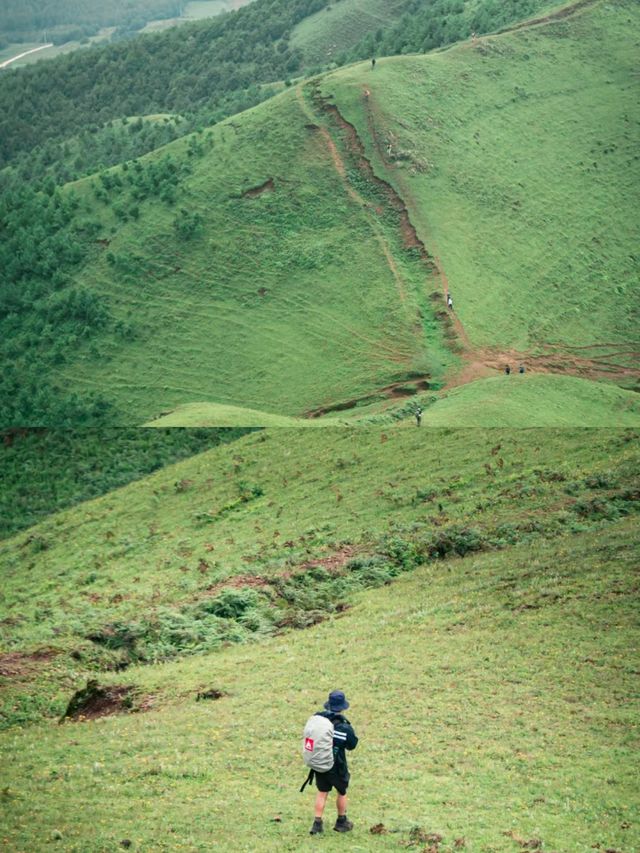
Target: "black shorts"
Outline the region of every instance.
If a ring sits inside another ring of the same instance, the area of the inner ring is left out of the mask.
[[[340,795],[345,795],[349,784],[349,779],[338,775],[334,769],[323,773],[315,772],[315,777],[316,785],[319,791],[329,793],[334,787]]]

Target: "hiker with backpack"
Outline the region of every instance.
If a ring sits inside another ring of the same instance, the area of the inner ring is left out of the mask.
[[[318,834],[323,832],[323,813],[329,793],[335,787],[337,794],[336,806],[338,814],[334,830],[338,832],[347,832],[353,829],[353,824],[347,817],[347,791],[350,777],[345,752],[356,748],[358,739],[351,725],[341,712],[350,708],[343,691],[333,690],[324,704],[325,710],[313,714],[306,723],[303,734],[302,751],[304,762],[309,769],[309,775],[300,790],[302,792],[308,783],[315,779],[318,791],[315,802],[315,819],[309,834]]]

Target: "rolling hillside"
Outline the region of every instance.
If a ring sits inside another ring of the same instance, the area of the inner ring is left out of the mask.
[[[209,400],[291,415],[368,394],[411,377],[436,385],[454,357],[445,346],[444,328],[436,320],[429,298],[435,286],[423,261],[402,230],[401,214],[375,185],[352,189],[344,165],[327,132],[311,121],[315,115],[300,88],[217,126],[201,140],[177,141],[154,156],[157,164],[170,155],[176,163],[188,163],[191,174],[179,178],[175,203],[161,204],[154,198],[137,205],[138,217],[122,224],[112,212],[135,203],[122,170],[112,172],[124,186],[115,186],[112,178],[75,184],[74,191],[102,223],[97,237],[104,250],[76,276],[76,283],[105,299],[116,322],[132,324],[133,341],[102,334],[97,355],[88,344],[81,357],[58,372],[68,387],[99,390],[112,396],[129,422],[139,423],[164,409],[192,401]]]
[[[311,800],[296,791],[304,775],[297,751],[303,720],[335,685],[346,690],[352,702],[351,718],[363,740],[352,758],[351,816],[357,824],[349,843],[364,849],[397,850],[399,842],[434,845],[440,853],[462,848],[506,853],[521,848],[573,851],[591,848],[633,850],[640,840],[635,789],[634,682],[637,660],[636,584],[638,435],[617,431],[554,431],[410,431],[276,430],[241,438],[52,518],[0,546],[3,574],[0,668],[3,700],[0,751],[5,768],[1,828],[6,850],[117,850],[125,839],[136,850],[178,849],[299,850],[306,846]],[[73,692],[91,676],[110,686],[109,698],[85,713],[85,722],[56,724]],[[345,843],[328,832],[323,844],[333,850]],[[230,805],[242,800],[242,820]]]
[[[635,152],[639,115],[634,95],[633,60],[640,20],[637,4],[588,2],[570,5],[564,13],[536,25],[515,28],[513,32],[471,40],[452,49],[422,57],[395,57],[380,61],[373,75],[360,65],[322,78],[321,93],[334,99],[342,115],[354,125],[369,157],[405,200],[421,239],[438,258],[443,280],[453,294],[462,338],[471,346],[541,353],[547,345],[562,344],[558,361],[591,354],[590,345],[609,347],[609,358],[638,364],[639,295],[635,199],[640,180],[640,167]]]
[[[56,374],[72,389],[106,391],[129,422],[139,423],[185,404],[229,405],[289,416],[328,412],[371,403],[412,382],[434,389],[493,375],[507,364],[526,363],[529,371],[566,374],[633,387],[638,381],[637,219],[633,202],[639,175],[632,151],[637,109],[632,99],[632,54],[640,16],[636,4],[592,2],[542,22],[424,56],[382,59],[373,73],[368,65],[351,66],[294,88],[192,140],[178,141],[147,160],[170,156],[179,164],[188,160],[190,174],[179,179],[173,207],[144,202],[129,224],[110,217],[129,204],[128,176],[115,170],[101,182],[86,181],[73,187],[94,215],[100,214],[106,250],[77,276],[77,281],[104,299],[117,322],[133,324],[134,341],[104,335]],[[585,385],[564,383],[553,394],[559,399]],[[454,313],[442,308],[447,288],[454,296]],[[595,425],[622,423],[613,419],[592,418]]]

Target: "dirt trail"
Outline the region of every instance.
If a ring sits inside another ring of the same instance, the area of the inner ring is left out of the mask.
[[[312,127],[320,133],[331,155],[336,171],[340,177],[347,193],[352,200],[366,211],[369,206],[365,199],[354,189],[348,179],[345,164],[327,128],[318,124],[314,113],[305,99],[302,89],[302,84],[296,87],[296,95],[299,103],[305,115],[312,123],[307,127]],[[401,302],[406,305],[406,288],[384,235],[371,217],[367,217],[371,228],[384,254],[396,284]]]
[[[47,48],[54,47],[53,43],[48,43],[21,53],[1,63],[0,64],[0,69],[4,68],[24,57]]]

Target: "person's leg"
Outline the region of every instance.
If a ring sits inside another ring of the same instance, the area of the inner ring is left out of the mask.
[[[347,809],[347,795],[345,794],[343,795],[338,793],[336,804],[337,808],[338,816],[342,816],[346,815]]]
[[[316,796],[315,805],[315,818],[318,820],[322,819],[323,814],[326,803],[328,796],[328,792],[318,791]]]
[[[346,814],[347,808],[347,793],[348,779],[344,784],[340,784],[340,787],[336,786],[337,794],[337,798],[336,803],[338,815],[334,829],[339,832],[347,832],[352,830],[354,825],[353,822],[348,819]]]

